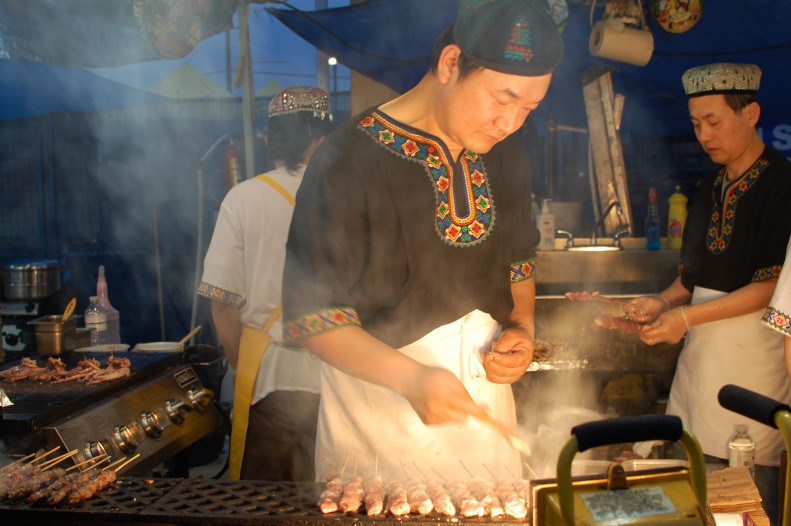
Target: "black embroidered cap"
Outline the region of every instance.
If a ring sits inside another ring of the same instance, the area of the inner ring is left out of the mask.
[[[735,93],[757,93],[760,83],[761,71],[757,66],[750,64],[715,63],[692,68],[687,70],[682,76],[682,83],[688,97],[716,94]]]
[[[541,76],[552,72],[562,58],[563,46],[559,30],[549,11],[546,0],[462,0],[453,29],[453,38],[465,54],[484,67],[507,74],[526,76]]]

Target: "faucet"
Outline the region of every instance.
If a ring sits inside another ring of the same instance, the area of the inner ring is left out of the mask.
[[[622,210],[620,202],[618,200],[614,200],[610,202],[610,203],[595,223],[592,230],[591,237],[591,245],[597,245],[597,233],[598,229],[602,224],[605,219],[614,207],[619,218],[619,224],[622,224]]]
[[[562,237],[566,238],[566,249],[574,247],[574,239],[573,234],[569,231],[561,229],[557,229],[555,233],[557,237]]]

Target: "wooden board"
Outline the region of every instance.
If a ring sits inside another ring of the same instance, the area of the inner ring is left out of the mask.
[[[582,74],[583,92],[589,130],[589,134],[594,167],[595,187],[598,195],[594,195],[594,208],[597,218],[615,199],[620,203],[623,215],[620,222],[614,208],[604,220],[605,234],[611,236],[618,230],[621,221],[631,228],[633,222],[622,147],[619,133],[620,119],[623,109],[624,99],[614,95],[611,72],[600,66],[594,66]]]

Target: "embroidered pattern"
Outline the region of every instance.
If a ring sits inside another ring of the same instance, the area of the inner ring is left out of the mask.
[[[511,283],[517,283],[534,277],[536,262],[536,257],[528,258],[528,259],[516,262],[511,264],[510,279]]]
[[[467,151],[461,156],[460,162],[463,171],[465,196],[456,196],[453,191],[453,169],[442,147],[435,141],[423,136],[415,134],[396,126],[383,118],[380,114],[375,113],[363,118],[357,127],[365,132],[381,146],[400,157],[423,165],[434,187],[436,206],[435,232],[448,245],[461,248],[478,245],[490,235],[495,225],[496,213],[493,199],[481,156],[475,153]],[[458,217],[456,203],[462,198],[466,199],[469,206],[467,217]]]
[[[200,295],[221,303],[235,307],[238,307],[242,301],[242,295],[225,290],[201,281],[196,292]]]
[[[757,282],[773,278],[778,278],[782,269],[782,265],[775,265],[773,266],[757,269],[752,278],[752,282]]]
[[[715,197],[707,237],[708,250],[714,254],[720,254],[726,250],[732,236],[738,201],[755,183],[769,164],[767,160],[761,158],[755,164],[740,180],[727,189],[722,201],[722,205],[718,205],[718,201]],[[714,192],[718,192],[724,180],[725,168],[723,167],[714,182]]]
[[[533,55],[531,34],[528,28],[527,19],[523,14],[517,17],[511,30],[511,35],[509,40],[504,47],[504,59],[528,63],[532,60]]]
[[[788,336],[791,336],[791,316],[781,312],[770,306],[768,307],[762,318],[762,322],[771,328],[780,332]]]
[[[290,321],[285,325],[284,332],[284,338],[286,342],[314,335],[328,332],[344,326],[354,325],[362,326],[355,308],[347,307],[336,307],[313,313],[304,316]]]

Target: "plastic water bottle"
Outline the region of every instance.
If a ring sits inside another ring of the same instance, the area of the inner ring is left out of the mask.
[[[729,467],[747,467],[753,479],[755,468],[754,464],[755,450],[755,443],[748,433],[748,425],[741,424],[734,426],[735,432],[728,443],[729,455]]]
[[[110,303],[108,297],[107,282],[106,282],[104,266],[100,265],[97,283],[97,302],[100,309],[106,317],[106,341],[103,341],[102,344],[109,344],[120,343],[120,317],[119,313]]]
[[[84,317],[85,327],[91,329],[90,336],[90,345],[93,346],[107,344],[107,320],[106,316],[99,305],[97,296],[91,296],[89,304],[85,311]]]
[[[659,250],[661,246],[660,241],[660,221],[657,202],[656,188],[652,187],[649,192],[649,197],[647,213],[645,221],[646,250],[654,251]]]

